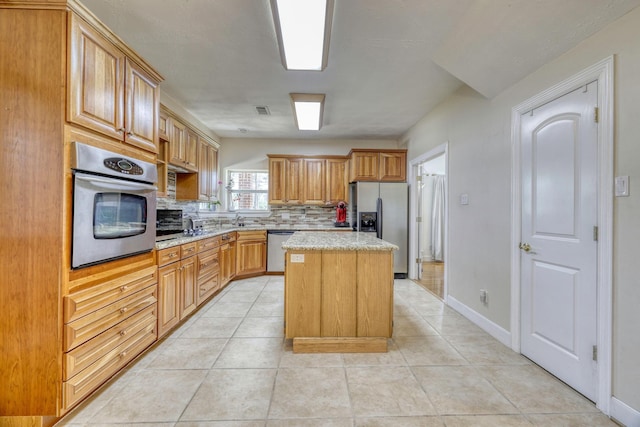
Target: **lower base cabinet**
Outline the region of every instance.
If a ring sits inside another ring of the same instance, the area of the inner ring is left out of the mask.
[[[157,340],[158,297],[157,288],[158,277],[156,265],[138,271],[113,278],[102,283],[75,291],[64,297],[63,362],[62,408],[69,409],[92,392],[136,357]]]
[[[266,231],[262,230],[255,231],[237,231],[236,261],[236,277],[247,277],[262,274],[266,272]]]
[[[197,293],[196,298],[197,306],[199,306],[220,289],[220,274],[219,252],[217,247],[198,253],[197,258]]]
[[[158,272],[158,336],[163,337],[171,330],[219,291],[233,278],[235,269],[229,267],[235,263],[235,232],[233,232],[160,250],[157,252]]]
[[[164,336],[170,330],[180,322],[180,301],[179,297],[180,293],[180,288],[179,261],[171,264],[158,268],[158,333],[159,337]]]

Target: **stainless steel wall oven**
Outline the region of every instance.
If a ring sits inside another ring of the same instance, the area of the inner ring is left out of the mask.
[[[74,141],[72,149],[73,197],[72,257],[71,267],[75,269],[133,255],[150,251],[154,248],[156,231],[156,187],[152,184],[157,181],[157,170],[154,164],[136,159],[127,158],[119,154]]]

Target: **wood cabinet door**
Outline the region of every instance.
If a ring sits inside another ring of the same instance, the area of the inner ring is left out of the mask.
[[[354,152],[352,154],[350,168],[350,181],[377,181],[379,178],[378,174],[379,170],[379,152]]]
[[[154,153],[158,152],[158,138],[157,134],[159,113],[159,90],[158,83],[154,80],[140,67],[132,61],[127,60],[125,69],[126,75],[126,82],[125,86],[126,96],[125,137],[125,142],[132,145]]]
[[[164,111],[160,111],[159,114],[158,135],[159,139],[161,139],[167,141],[169,140],[169,133],[168,122],[169,118],[168,114]]]
[[[180,263],[176,262],[165,266],[158,269],[158,337],[165,335],[168,331],[178,323],[180,319]]]
[[[218,153],[216,148],[208,144],[207,145],[207,153],[208,151],[207,160],[208,177],[209,185],[209,194],[210,198],[217,197],[218,191],[218,177],[217,173],[218,161]]]
[[[190,170],[197,171],[198,169],[198,160],[199,138],[197,134],[187,128],[187,132],[185,144],[185,158],[184,156],[185,167]]]
[[[169,121],[169,135],[170,139],[169,150],[169,162],[180,167],[184,167],[186,155],[186,126],[180,122],[172,118]]]
[[[325,181],[326,177],[325,168],[325,159],[304,159],[302,181],[304,198],[303,199],[303,204],[316,205],[324,205],[326,196],[325,187]]]
[[[336,204],[341,201],[348,202],[348,161],[345,159],[326,159],[326,201],[332,204]]]
[[[209,156],[208,144],[203,140],[199,142],[198,159],[198,163],[199,167],[198,172],[198,200],[209,200],[211,195],[211,184],[209,164],[208,158]]]
[[[229,245],[229,281],[235,278],[237,274],[236,264],[237,252],[237,242],[230,242]],[[265,272],[266,270],[266,258],[265,260]],[[266,256],[266,249],[265,250],[265,258]],[[265,247],[266,248],[266,244]]]
[[[269,183],[268,194],[269,204],[281,205],[287,203],[286,194],[287,159],[281,158],[269,158]]]
[[[266,240],[261,240],[259,241],[241,241],[237,242],[236,265],[236,275],[241,276],[250,275],[266,271]]]
[[[286,167],[286,200],[287,204],[300,204],[304,202],[303,173],[304,163],[303,159],[288,159]]]
[[[182,260],[180,263],[181,295],[180,302],[180,319],[182,319],[194,311],[197,306],[197,278],[196,257],[193,256]]]
[[[94,130],[118,140],[124,140],[124,115],[125,55],[114,45],[75,14],[71,14],[70,50],[68,83],[69,91],[69,97],[67,111],[69,121]]]
[[[220,273],[220,286],[222,287],[226,285],[229,281],[230,275],[229,254],[229,244],[225,244],[220,246],[219,251]]]
[[[380,166],[379,175],[380,181],[393,181],[402,182],[406,181],[406,152],[381,152],[379,160],[380,162]]]

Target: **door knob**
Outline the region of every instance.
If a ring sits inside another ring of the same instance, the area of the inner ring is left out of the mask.
[[[531,254],[534,255],[538,253],[534,251],[532,251],[532,247],[527,243],[520,243],[519,248],[524,251],[528,254]]]

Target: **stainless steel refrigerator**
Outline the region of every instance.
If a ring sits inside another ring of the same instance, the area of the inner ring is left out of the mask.
[[[408,270],[408,183],[364,182],[350,183],[349,220],[354,231],[367,232],[375,232],[377,237],[399,246],[399,251],[394,251],[394,273],[397,278],[406,278]]]

